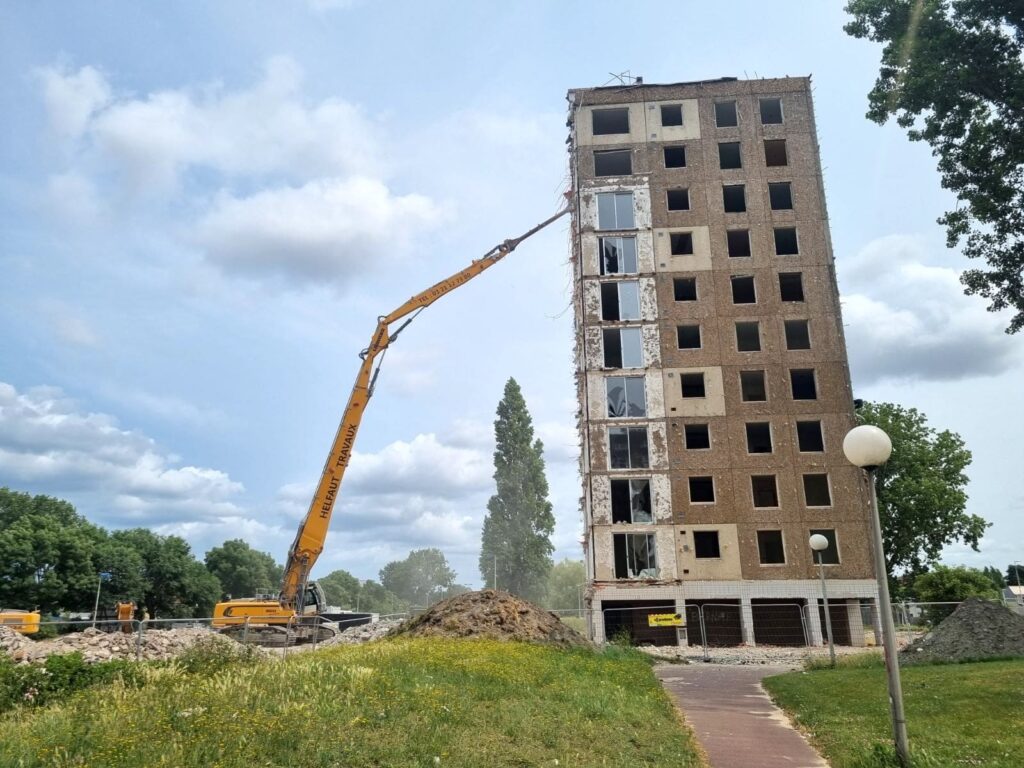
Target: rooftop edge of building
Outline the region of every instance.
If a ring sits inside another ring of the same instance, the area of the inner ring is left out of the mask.
[[[777,93],[810,90],[811,75],[791,77],[741,79],[729,77],[672,83],[655,83],[639,82],[630,84],[568,89],[567,98],[571,106],[580,106],[650,100],[654,101],[670,99],[696,98],[702,96],[721,96]]]

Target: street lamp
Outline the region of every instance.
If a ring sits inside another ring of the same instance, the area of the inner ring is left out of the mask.
[[[829,539],[821,534],[813,534],[809,540],[809,546],[817,555],[822,591],[827,638],[831,664],[835,668],[836,661],[833,635],[823,563],[824,552],[829,546]]]
[[[898,760],[905,768],[910,765],[909,747],[898,662],[894,623],[889,592],[876,490],[875,474],[878,468],[888,460],[892,451],[892,444],[889,437],[883,430],[871,425],[862,425],[849,430],[843,442],[843,452],[849,461],[867,472],[871,490],[872,512],[870,518],[874,543],[873,550],[875,577],[878,587],[880,620],[882,624],[885,666],[887,671],[889,698],[895,746]]]

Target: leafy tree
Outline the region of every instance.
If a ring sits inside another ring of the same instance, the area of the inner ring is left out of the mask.
[[[990,310],[1015,309],[1007,331],[1014,334],[1024,328],[1024,97],[1024,5],[1018,0],[850,0],[845,9],[854,17],[843,29],[852,36],[884,44],[880,74],[869,96],[868,118],[882,125],[893,115],[912,141],[927,141],[937,159],[943,185],[957,196],[959,205],[938,220],[947,227],[947,246],[953,247],[966,238],[964,254],[972,259],[983,259],[990,269],[970,269],[961,276],[967,292],[989,298]]]
[[[1001,590],[1007,586],[1006,581],[1002,573],[999,569],[992,566],[987,566],[981,570],[986,576],[990,580],[997,590]]]
[[[354,609],[361,587],[360,581],[348,571],[342,570],[336,570],[317,580],[325,594],[328,604],[346,609]]]
[[[44,495],[33,495],[0,488],[0,606],[24,609],[38,608],[45,612],[91,610],[97,582],[96,548],[105,538],[104,531],[85,520],[70,503]]]
[[[135,550],[141,556],[144,566],[145,590],[136,601],[147,609],[151,617],[172,618],[176,617],[209,616],[221,592],[221,586],[217,578],[192,556],[189,544],[182,538],[175,536],[160,536],[147,529],[137,528],[113,532],[111,539]]]
[[[489,501],[483,527],[479,566],[485,585],[496,586],[533,601],[540,601],[543,597],[552,563],[551,536],[554,530],[554,518],[549,500],[542,441],[534,439],[532,421],[517,381],[510,378],[505,386],[503,397],[498,406],[495,432],[497,447],[494,457],[497,492]],[[497,566],[497,585],[494,584],[495,561]]]
[[[438,548],[429,548],[412,551],[405,560],[389,562],[379,573],[381,585],[402,600],[416,606],[426,606],[442,598],[454,584],[455,572],[450,568],[444,555]]]
[[[206,568],[219,580],[223,591],[222,598],[231,597],[250,597],[269,587],[276,591],[283,577],[283,567],[277,564],[271,555],[253,549],[242,539],[226,540],[222,546],[211,549],[205,557]]]
[[[582,560],[573,560],[567,558],[555,564],[550,571],[547,586],[546,605],[553,609],[559,609],[574,608],[578,606],[580,597],[580,585],[586,581],[586,569]]]
[[[961,566],[953,567],[942,565],[937,565],[928,572],[920,574],[914,581],[914,592],[919,602],[936,603],[957,603],[972,597],[980,597],[988,599],[998,599],[998,592],[987,575],[981,570]],[[944,605],[937,605],[926,608],[926,614],[931,623],[936,623],[952,613],[956,606]]]
[[[380,584],[371,580],[365,580],[362,585],[359,593],[357,606],[358,610],[376,613],[383,615],[401,613],[408,611],[408,605]]]
[[[888,572],[907,571],[913,574],[923,571],[928,564],[935,562],[946,545],[959,540],[977,550],[979,541],[988,523],[980,517],[965,513],[967,476],[964,471],[971,461],[971,455],[960,436],[947,430],[939,432],[928,426],[925,415],[914,409],[888,403],[864,403],[859,412],[863,421],[883,429],[891,438],[893,450],[890,460],[877,470],[877,491]]]
[[[110,574],[110,579],[103,581],[100,604],[101,611],[105,608],[110,608],[118,602],[135,602],[138,607],[142,607],[141,600],[148,587],[145,564],[141,553],[123,541],[108,538],[99,545],[96,555],[96,563],[97,571]],[[93,607],[91,602],[88,609]]]
[[[1007,568],[1005,581],[1008,586],[1013,586],[1024,585],[1024,565],[1018,564],[1010,564]]]

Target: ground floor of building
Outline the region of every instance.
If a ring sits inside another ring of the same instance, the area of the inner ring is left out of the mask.
[[[877,601],[877,588],[875,580],[831,580],[827,585],[828,609],[827,617],[820,580],[707,581],[664,584],[595,583],[590,590],[588,631],[592,639],[599,643],[620,639],[636,644],[733,646],[748,645],[809,646],[826,643],[826,626],[830,621],[834,642],[839,645],[861,646],[875,641],[878,624],[873,618]]]

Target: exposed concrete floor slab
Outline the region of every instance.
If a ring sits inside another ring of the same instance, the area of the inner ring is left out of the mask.
[[[711,768],[828,768],[828,764],[790,724],[784,713],[773,703],[760,685],[762,678],[788,671],[792,667],[691,664],[661,666],[656,669],[656,674],[685,714],[708,758]]]

